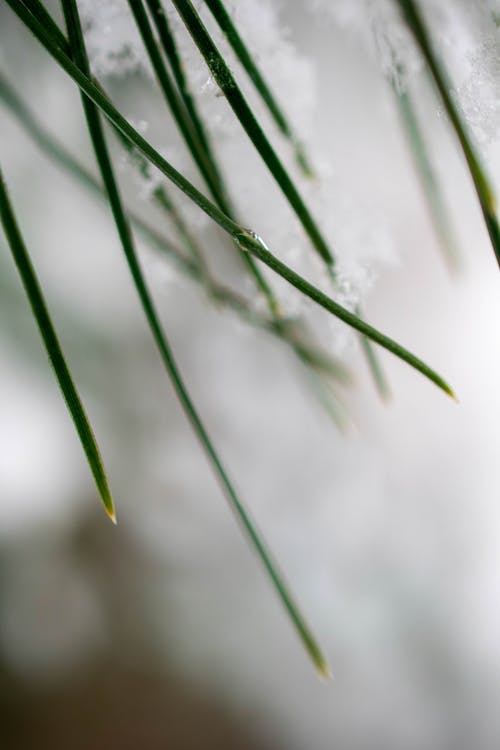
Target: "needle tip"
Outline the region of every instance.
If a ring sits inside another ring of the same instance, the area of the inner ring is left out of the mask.
[[[320,675],[325,681],[329,681],[332,677],[332,672],[330,666],[326,660],[322,658],[322,659],[317,662],[316,666]]]

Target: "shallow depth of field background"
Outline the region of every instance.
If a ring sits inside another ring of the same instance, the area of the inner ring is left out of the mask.
[[[387,353],[381,354],[394,394],[389,405],[380,404],[354,345],[350,358],[359,375],[356,389],[344,395],[356,423],[345,437],[336,431],[283,346],[208,306],[193,285],[173,278],[149,252],[143,255],[156,298],[193,396],[239,488],[268,539],[331,660],[334,678],[328,685],[317,679],[269,584],[236,525],[166,379],[128,276],[109,213],[45,159],[4,109],[0,109],[0,157],[25,238],[40,275],[57,328],[101,444],[116,499],[119,523],[116,529],[106,520],[18,281],[3,235],[0,239],[0,745],[7,750],[15,748],[210,748],[390,750],[494,749],[500,741],[500,432],[500,277],[465,169],[441,115],[422,89],[437,167],[444,180],[464,260],[460,276],[450,280],[441,259],[387,86],[355,39],[318,22],[296,2],[284,4],[283,18],[298,49],[316,65],[320,96],[315,149],[332,165],[332,178],[349,199],[385,219],[399,260],[382,273],[365,306],[368,320],[424,358],[453,384],[459,405]],[[76,91],[4,6],[0,10],[0,65],[11,81],[17,81],[42,121],[94,168]],[[132,111],[141,82],[114,89],[122,105]]]

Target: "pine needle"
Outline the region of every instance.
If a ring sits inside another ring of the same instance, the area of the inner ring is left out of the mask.
[[[352,384],[352,375],[345,365],[330,354],[312,346],[305,333],[297,329],[297,320],[282,320],[278,322],[257,311],[245,298],[228,287],[212,281],[209,298],[219,305],[237,314],[242,321],[273,335],[300,352],[302,359],[314,370],[344,385]],[[0,73],[0,98],[38,146],[49,158],[92,195],[107,203],[107,196],[102,186],[67,150],[62,144],[39,123],[5,78]],[[152,250],[167,258],[181,274],[205,288],[205,281],[198,264],[182,253],[180,249],[143,220],[127,206],[126,213],[132,225],[139,233]]]
[[[184,140],[209,189],[214,201],[222,212],[229,217],[233,218],[234,212],[211,149],[205,150],[208,143],[207,138],[200,140],[198,130],[191,119],[182,99],[177,91],[161,55],[152,31],[148,16],[142,0],[127,0],[163,95]],[[252,258],[242,253],[242,260],[247,266],[257,285],[265,297],[271,310],[277,315],[279,310],[278,304],[268,283],[254,263]],[[240,248],[236,245],[239,253]]]
[[[293,598],[288,586],[278,569],[260,534],[239,497],[200,418],[184,383],[165,334],[160,323],[138,261],[131,234],[119,194],[96,106],[82,95],[90,135],[109,198],[110,204],[126,258],[147,319],[168,374],[183,408],[212,465],[231,507],[264,566],[312,661],[322,673],[325,668],[325,659],[310,629]],[[75,61],[88,76],[89,67],[75,0],[64,0],[63,7],[69,34],[70,44]]]
[[[391,352],[417,370],[452,398],[457,400],[449,385],[433,370],[421,360],[390,338],[381,333],[333,300],[283,263],[270,252],[259,237],[248,231],[239,238],[242,246],[304,294],[328,311],[374,342]]]
[[[289,202],[311,241],[314,248],[325,263],[330,279],[335,280],[334,265],[334,258],[316,223],[302,199],[296,187],[253,114],[223,58],[207,31],[190,0],[172,0],[193,39],[197,45],[215,79],[228,101],[238,119]],[[304,173],[311,177],[311,171],[302,148],[293,135],[290,127],[237,31],[221,0],[204,0],[220,27],[226,35],[233,49],[264,101],[281,131],[295,146],[295,155]],[[364,341],[363,348],[371,373],[378,391],[386,397],[388,389],[382,370],[377,361],[369,341]]]
[[[397,102],[400,118],[421,184],[423,192],[443,257],[450,273],[456,273],[460,266],[461,261],[449,214],[441,188],[427,149],[425,139],[414,108],[411,95],[408,91],[399,92],[394,89],[394,94]]]
[[[225,61],[206,29],[190,0],[172,0],[181,17],[204,59],[210,71],[248,136],[271,173],[300,221],[313,246],[326,263],[333,277],[334,259],[326,241],[294,183],[266,136],[245,99]]]
[[[452,396],[450,388],[433,370],[401,346],[362,321],[345,308],[336,303],[275,258],[254,233],[240,226],[221,211],[199,191],[143,138],[116,109],[102,92],[63,52],[44,31],[43,27],[27,10],[19,0],[5,0],[24,24],[35,36],[56,61],[108,118],[161,172],[175,184],[214,221],[251,253],[258,257],[277,273],[291,282],[296,288],[352,327],[386,348],[428,377],[447,393]]]
[[[92,429],[65,359],[54,327],[34,268],[17,223],[4,180],[0,171],[0,212],[2,224],[14,259],[47,353],[74,424],[108,517],[116,524],[116,517],[113,500],[98,446]]]
[[[247,73],[281,133],[291,144],[294,150],[295,159],[304,176],[310,178],[314,177],[314,173],[307,157],[303,146],[294,133],[288,120],[267,83],[263,75],[240,35],[230,15],[227,11],[222,0],[204,0],[207,6],[227,39],[235,54]],[[159,5],[161,0],[151,0]]]
[[[497,261],[500,266],[500,227],[497,216],[497,204],[494,189],[482,165],[466,127],[461,114],[451,95],[451,87],[446,69],[433,50],[431,39],[424,20],[414,0],[397,0],[404,18],[428,66],[449,118],[461,147],[469,169]]]

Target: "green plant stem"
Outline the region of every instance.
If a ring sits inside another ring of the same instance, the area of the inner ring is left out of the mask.
[[[441,387],[448,395],[452,393],[448,386],[434,371],[405,349],[364,322],[329,298],[278,260],[266,249],[258,236],[235,222],[214,205],[160,155],[126,120],[94,84],[64,53],[45,32],[43,28],[19,0],[5,0],[24,24],[87,96],[94,102],[110,121],[117,128],[168,178],[175,184],[214,221],[246,249],[264,262],[277,273],[285,278],[300,291],[349,325],[367,336],[405,361]]]
[[[460,259],[448,212],[442,192],[430,158],[428,154],[424,136],[418,121],[409,91],[398,92],[393,85],[394,93],[398,107],[400,118],[422,187],[429,211],[444,259],[451,273],[456,272],[460,265]]]
[[[238,520],[261,560],[310,657],[318,670],[324,675],[328,670],[328,665],[316,641],[303,617],[261,536],[237,494],[189,395],[160,322],[139,265],[132,237],[118,191],[97,110],[94,104],[82,95],[90,133],[103,179],[108,195],[116,225],[133,279],[154,338],[172,383],[188,418],[210,461],[233,510]],[[76,62],[83,70],[88,76],[89,68],[75,0],[64,0],[63,7],[69,34],[70,44]]]
[[[333,277],[334,258],[316,223],[283,165],[256,119],[218,49],[208,33],[192,4],[189,0],[172,0],[193,39],[205,60],[210,71],[244,129],[290,204],[317,252],[323,259]]]
[[[414,0],[397,0],[401,9],[403,16],[429,68],[446,110],[460,144],[472,178],[492,245],[499,265],[500,265],[500,227],[497,217],[496,197],[493,188],[476,152],[463,121],[462,116],[451,95],[451,87],[446,70],[434,52],[429,34],[423,18]]]
[[[280,132],[293,145],[295,159],[303,174],[309,178],[314,177],[314,173],[300,141],[294,134],[290,124],[266,82],[225,7],[222,0],[205,0],[205,2],[228,41],[238,59],[247,73],[266,106]],[[153,1],[160,4],[160,0]]]
[[[17,224],[4,180],[0,170],[0,212],[2,224],[12,253],[50,361],[77,432],[106,512],[111,520],[116,523],[114,504],[97,442],[66,362],[38,280],[28,252]]]

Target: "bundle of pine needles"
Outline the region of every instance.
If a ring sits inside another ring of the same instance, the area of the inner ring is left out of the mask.
[[[269,113],[273,125],[286,141],[296,164],[300,180],[294,179],[277,153],[219,49],[190,0],[172,0],[172,4],[192,38],[217,86],[309,238],[310,250],[321,259],[332,291],[330,296],[281,261],[256,233],[238,219],[210,135],[210,123],[204,120],[190,87],[176,37],[161,0],[128,0],[131,20],[137,27],[167,109],[183,140],[205,186],[201,191],[171,165],[114,105],[100,83],[92,74],[76,0],[61,0],[65,26],[62,30],[40,0],[7,0],[8,5],[47,53],[80,89],[82,108],[100,174],[100,183],[37,121],[15,86],[0,76],[0,99],[41,149],[74,178],[109,205],[130,273],[164,368],[228,500],[249,541],[254,548],[316,667],[324,677],[329,674],[328,664],[261,535],[240,498],[186,388],[143,271],[135,243],[136,233],[165,259],[198,284],[208,301],[235,311],[245,323],[263,329],[288,345],[334,414],[335,404],[328,396],[332,382],[345,383],[350,377],[345,365],[319,347],[304,325],[283,315],[272,284],[261,269],[265,266],[328,313],[350,326],[360,335],[367,361],[380,393],[387,394],[387,385],[375,355],[374,344],[383,347],[424,375],[447,394],[454,395],[445,380],[418,357],[333,299],[337,281],[335,255],[309,206],[303,198],[299,181],[312,179],[314,171],[300,139],[221,0],[204,0],[207,7]],[[174,227],[177,239],[175,244],[143,220],[124,202],[108,144],[110,137],[116,137],[140,175],[148,176],[153,166],[227,234],[241,262],[241,272],[252,280],[256,295],[265,299],[265,310],[215,278],[206,256],[209,244],[187,225],[176,205],[175,196],[161,183],[151,192],[151,200],[162,210]],[[0,176],[0,210],[3,227],[42,338],[92,472],[107,514],[115,522],[115,507],[96,440],[57,337],[43,293],[17,221],[4,178]],[[434,49],[431,35],[414,0],[398,0],[401,14],[422,53],[468,164],[495,253],[500,263],[500,236],[493,192],[449,89],[446,72]],[[401,114],[443,245],[452,248],[451,229],[409,94],[394,87]]]

